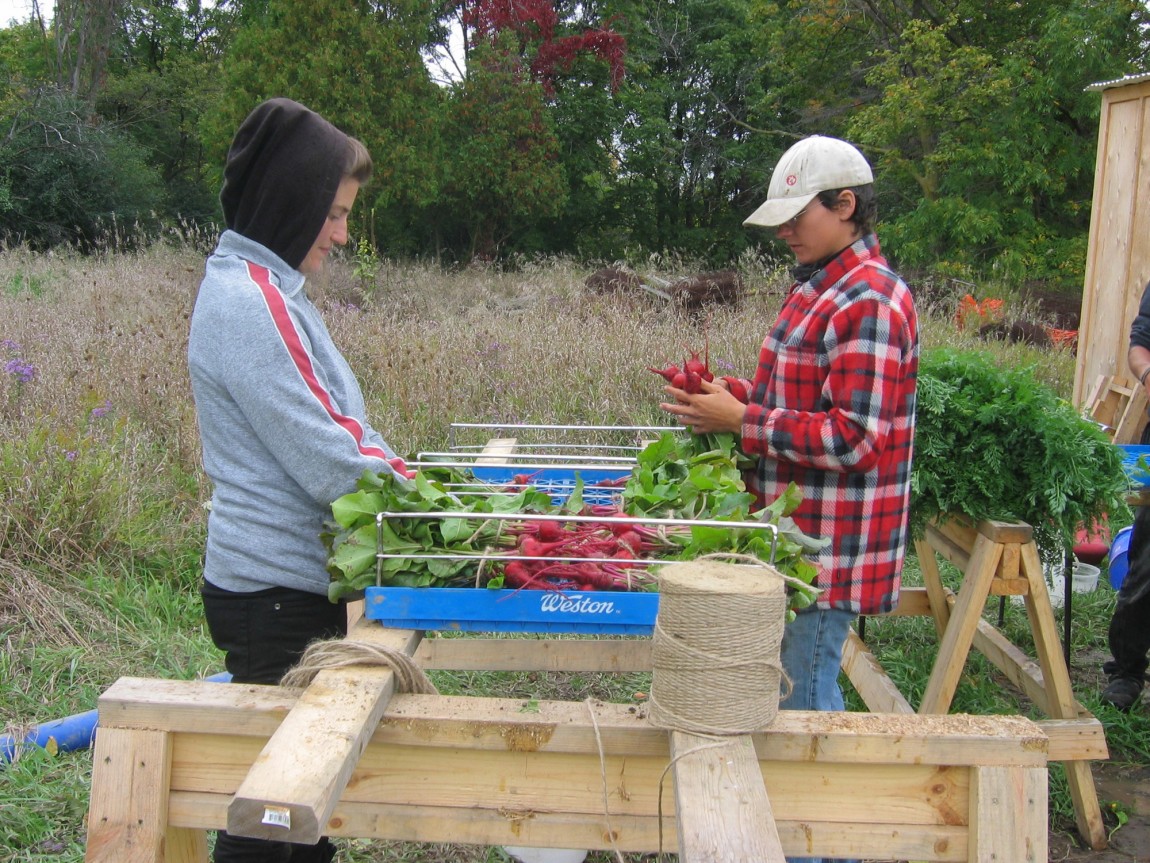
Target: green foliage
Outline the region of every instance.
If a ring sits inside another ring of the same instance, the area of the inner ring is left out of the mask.
[[[146,163],[146,152],[115,126],[91,121],[85,105],[63,93],[46,88],[4,121],[11,131],[0,144],[0,236],[41,249],[67,242],[88,250],[122,229],[134,231],[137,224],[149,224],[161,200],[162,188],[159,176]]]
[[[1036,379],[1031,367],[1005,368],[982,353],[937,349],[923,354],[919,372],[917,419],[912,477],[911,526],[920,537],[928,520],[961,515],[974,522],[989,519],[1026,522],[1034,528],[1036,543],[1045,558],[1061,560],[1074,544],[1078,529],[1109,517],[1114,523],[1130,519],[1124,496],[1129,484],[1122,467],[1122,454],[1096,425],[1078,414],[1073,407]]]
[[[452,157],[444,165],[443,194],[440,203],[448,232],[453,229],[467,238],[467,258],[494,259],[502,253],[509,242],[535,221],[560,215],[566,196],[566,182],[557,157],[559,147],[551,117],[546,109],[542,85],[527,79],[517,56],[503,43],[495,47],[483,46],[472,52],[468,77],[453,90],[446,109],[443,144]]]
[[[150,503],[137,497],[129,485],[132,477],[123,470],[134,458],[147,459],[147,454],[136,449],[128,426],[111,416],[100,416],[101,407],[94,407],[95,416],[82,428],[68,428],[47,418],[33,424],[23,437],[0,439],[0,551],[4,556],[30,561],[68,561],[79,555],[94,557],[114,554],[145,557],[164,556],[171,543],[161,532],[172,524],[161,502]],[[24,393],[10,390],[6,404],[0,403],[0,416],[20,410]]]
[[[7,849],[2,859],[43,860],[68,855],[69,859],[81,860],[84,853],[84,831],[82,827],[86,809],[86,794],[89,776],[81,759],[57,754],[44,749],[31,748],[23,752],[16,762],[2,766],[5,790],[0,800],[7,798],[4,818],[0,820],[0,847]],[[36,849],[37,857],[8,857],[6,853],[18,849]]]

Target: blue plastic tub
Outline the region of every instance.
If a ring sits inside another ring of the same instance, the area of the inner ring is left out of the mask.
[[[589,504],[611,504],[617,500],[620,489],[616,484],[630,476],[631,470],[615,467],[581,466],[577,469],[564,469],[549,467],[538,470],[528,467],[500,466],[476,466],[470,470],[478,480],[493,485],[511,484],[517,474],[524,474],[531,477],[530,484],[551,496],[555,503],[559,504],[566,500],[574,490],[579,478],[583,481],[583,501]]]
[[[1150,445],[1118,445],[1123,452],[1123,467],[1133,487],[1138,488],[1150,487],[1150,464]],[[1146,466],[1139,466],[1139,458],[1145,458]]]
[[[1132,529],[1131,525],[1119,530],[1115,537],[1110,548],[1108,569],[1110,585],[1116,590],[1120,589],[1128,570],[1128,553]]]

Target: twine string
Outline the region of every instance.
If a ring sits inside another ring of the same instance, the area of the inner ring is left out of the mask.
[[[608,779],[606,771],[605,754],[601,735],[594,709],[592,700],[589,696],[584,702],[591,719],[597,746],[600,764],[603,800],[603,808],[605,824],[607,831],[617,863],[626,863],[616,841],[616,835],[611,822],[609,808],[609,800]]]
[[[357,666],[389,666],[396,676],[396,691],[400,693],[437,694],[437,690],[426,674],[411,657],[399,650],[393,648],[342,639],[314,641],[308,646],[295,666],[287,671],[281,680],[283,686],[301,689],[306,688],[320,671]]]

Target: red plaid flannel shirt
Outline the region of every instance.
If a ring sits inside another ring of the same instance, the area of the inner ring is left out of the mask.
[[[866,614],[885,613],[896,605],[906,544],[919,346],[917,317],[909,288],[887,265],[874,235],[868,235],[847,248],[807,283],[793,285],[776,322],[763,344],[742,429],[742,450],[760,459],[747,484],[763,503],[776,499],[792,481],[802,490],[803,503],[793,516],[797,525],[809,535],[833,540],[818,556],[818,585],[825,590],[817,604]]]

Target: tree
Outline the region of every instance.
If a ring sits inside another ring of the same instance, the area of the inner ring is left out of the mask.
[[[459,5],[468,53],[466,76],[452,88],[445,125],[445,144],[451,152],[468,154],[468,159],[455,159],[445,190],[451,197],[450,211],[465,213],[470,226],[466,231],[467,254],[488,257],[506,252],[567,251],[580,242],[588,228],[602,224],[603,192],[611,180],[611,143],[618,118],[611,99],[623,78],[626,41],[586,3],[563,8],[550,0],[470,0]],[[486,115],[481,100],[490,102]]]
[[[229,9],[181,0],[138,0],[125,9],[118,50],[109,63],[105,86],[95,105],[98,113],[129,133],[149,153],[148,162],[162,176],[166,200],[161,214],[167,218],[203,223],[218,219],[218,191],[207,168],[199,126],[200,120],[220,98],[218,67],[223,50],[222,41],[235,15]]]
[[[449,231],[455,225],[455,243],[465,242],[467,258],[491,260],[498,256],[515,233],[536,220],[561,213],[566,191],[562,171],[557,160],[558,143],[544,101],[542,84],[524,80],[522,68],[514,54],[498,45],[477,47],[470,58],[467,78],[454,89],[447,108],[443,139],[452,156],[446,164],[441,213]]]
[[[90,105],[94,104],[104,85],[108,59],[118,30],[119,18],[126,0],[56,0],[52,29],[55,35],[57,75],[57,86]]]
[[[760,202],[774,159],[766,157],[776,142],[754,131],[748,124],[750,107],[759,103],[771,81],[768,63],[755,55],[755,43],[763,37],[751,29],[747,0],[685,0],[671,4],[652,0],[628,3],[622,14],[631,51],[629,75],[619,94],[627,117],[618,134],[620,164],[615,206],[633,248],[664,252],[680,252],[715,264],[728,262],[749,243],[749,235],[741,226],[742,219]]]
[[[772,37],[769,50],[787,59],[780,70],[787,82],[757,107],[756,122],[765,126],[780,121],[796,133],[840,134],[860,144],[876,166],[884,246],[899,265],[977,276],[997,275],[1014,280],[1046,278],[1068,286],[1080,286],[1089,218],[1097,126],[1098,97],[1083,91],[1089,83],[1134,71],[1145,53],[1146,8],[1135,0],[1064,4],[1055,0],[1035,0],[1006,4],[948,0],[922,4],[877,0],[824,0],[774,3],[756,0],[756,20]]]
[[[69,94],[47,87],[32,94],[10,119],[0,145],[0,235],[10,242],[26,242],[34,248],[45,249],[60,244],[73,244],[82,250],[94,249],[110,237],[115,241],[134,240],[138,223],[149,223],[160,202],[161,186],[158,176],[145,162],[145,153],[130,137],[109,124],[90,122],[87,103]]]

